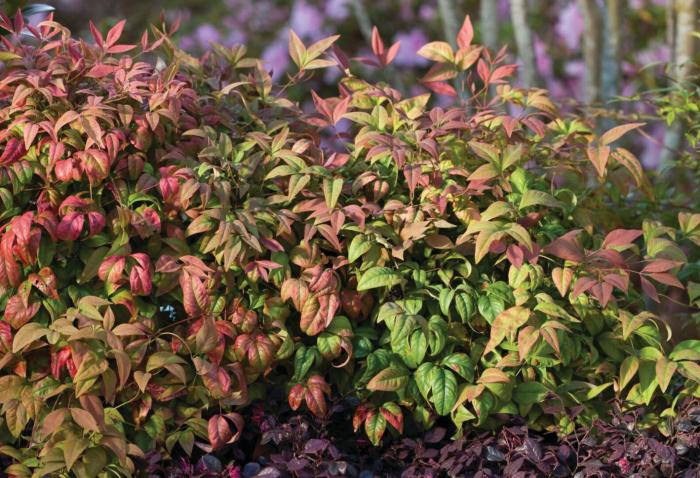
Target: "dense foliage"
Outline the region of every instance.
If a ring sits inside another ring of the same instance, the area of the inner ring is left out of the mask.
[[[380,477],[422,478],[427,477],[535,477],[668,476],[692,478],[700,471],[700,411],[695,400],[682,404],[669,436],[642,432],[634,427],[643,410],[625,414],[615,412],[607,421],[596,421],[594,428],[580,428],[570,435],[559,439],[551,434],[532,432],[515,419],[495,433],[471,430],[465,437],[452,441],[444,427],[438,426],[416,437],[401,439],[382,447],[375,447],[323,426],[303,416],[261,416],[254,405],[251,419],[256,423],[225,456],[208,454],[197,459],[164,467],[156,458],[148,470],[155,476],[212,478],[289,477],[330,477],[343,476],[367,478]],[[330,421],[346,425],[347,407],[339,403],[331,410]]]
[[[74,39],[61,25],[48,20],[21,37],[23,19],[0,21],[8,35],[2,38],[0,196],[2,203],[0,356],[1,452],[14,460],[7,471],[17,477],[72,472],[77,476],[128,475],[154,451],[169,457],[199,449],[214,452],[238,440],[246,424],[240,408],[283,387],[291,407],[326,416],[330,397],[357,398],[352,422],[377,446],[385,435],[429,427],[440,417],[451,420],[459,437],[468,425],[491,429],[516,414],[536,429],[566,434],[606,416],[611,398],[619,399],[625,408],[648,405],[642,423],[668,430],[680,399],[698,394],[700,341],[688,338],[669,344],[668,327],[652,313],[651,303],[666,301],[667,291],[683,290],[692,275],[700,234],[700,213],[653,217],[653,188],[633,154],[617,144],[643,125],[621,124],[597,138],[583,121],[561,117],[544,90],[522,90],[507,84],[515,68],[476,44],[468,17],[452,49],[447,42],[428,43],[418,53],[435,64],[421,81],[431,91],[458,96],[453,107],[432,107],[429,93],[404,99],[390,85],[369,83],[352,74],[354,67],[330,36],[308,47],[292,32],[288,51],[298,70],[280,86],[242,47],[217,47],[198,60],[174,48],[166,24],[143,36],[139,45],[119,44],[123,21],[104,34],[91,25],[92,41]],[[316,111],[306,113],[284,96],[290,85],[301,85],[319,69],[337,66],[342,70],[338,97],[323,98],[310,91]],[[374,30],[370,65],[387,66],[396,53]],[[335,127],[342,120],[353,124],[345,133]]]

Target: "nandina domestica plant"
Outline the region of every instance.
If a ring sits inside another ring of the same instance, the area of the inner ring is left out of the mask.
[[[323,417],[333,396],[359,398],[353,421],[377,445],[387,433],[402,433],[406,423],[428,429],[439,416],[450,417],[458,435],[464,426],[495,427],[508,415],[523,415],[532,427],[565,433],[604,416],[611,400],[651,407],[647,422],[661,426],[681,396],[698,395],[700,341],[686,340],[667,348],[665,330],[646,305],[663,297],[667,288],[685,288],[677,277],[700,234],[700,215],[686,211],[665,225],[635,205],[653,203],[652,188],[634,155],[616,142],[642,124],[622,124],[597,138],[581,120],[561,118],[544,90],[518,90],[507,83],[515,67],[475,44],[468,17],[453,48],[443,41],[426,44],[418,53],[435,63],[422,82],[437,94],[460,96],[450,108],[430,107],[430,93],[404,99],[391,85],[366,83],[352,72],[356,66],[328,38],[307,47],[291,31],[290,54],[298,73],[276,86],[259,60],[246,57],[245,47],[215,48],[198,60],[176,49],[164,24],[143,36],[139,46],[119,44],[123,21],[104,34],[92,26],[92,41],[74,39],[62,25],[47,20],[22,37],[23,21],[3,18],[2,113],[0,279],[3,319],[0,323],[1,452],[14,460],[6,472],[20,477],[67,472],[90,477],[106,471],[129,476],[150,451],[169,457],[198,450],[217,451],[236,441],[245,425],[240,408],[282,386],[290,405]],[[308,114],[283,96],[289,85],[305,85],[317,69],[337,66],[343,71],[337,98],[321,98],[309,89],[316,111]],[[375,28],[372,46],[377,67],[390,63],[397,49],[385,47]]]

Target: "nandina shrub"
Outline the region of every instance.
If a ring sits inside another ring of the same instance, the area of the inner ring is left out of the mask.
[[[92,41],[78,40],[53,21],[44,22],[26,38],[20,16],[13,22],[3,17],[3,53],[0,176],[2,206],[0,355],[3,453],[15,461],[6,471],[16,477],[71,472],[79,476],[135,473],[138,462],[157,453],[167,457],[219,449],[237,440],[246,424],[238,408],[283,388],[291,407],[325,416],[331,395],[359,398],[353,421],[377,445],[387,433],[430,427],[440,415],[452,420],[459,435],[465,426],[495,427],[510,415],[522,415],[532,427],[565,433],[605,416],[609,401],[619,398],[626,406],[649,405],[646,424],[665,428],[680,397],[698,394],[700,341],[688,339],[669,346],[665,328],[648,308],[671,288],[684,289],[678,278],[700,235],[700,214],[685,211],[666,224],[649,214],[652,188],[635,157],[616,142],[642,124],[619,125],[598,138],[579,120],[560,117],[544,90],[521,90],[507,84],[515,67],[473,43],[468,18],[457,37],[457,52],[444,42],[429,43],[418,52],[436,63],[422,82],[438,94],[460,96],[450,108],[431,107],[429,93],[406,99],[387,84],[370,84],[353,75],[353,65],[339,49],[328,55],[334,36],[307,47],[292,33],[289,52],[299,71],[276,86],[258,60],[245,57],[245,48],[219,48],[197,60],[175,49],[163,24],[135,45],[118,44],[123,21],[104,35],[92,26]],[[343,72],[337,98],[321,98],[309,89],[316,111],[308,114],[283,96],[290,85],[304,85],[316,69],[338,65]],[[397,49],[385,47],[375,29],[373,48],[377,67],[390,63]]]

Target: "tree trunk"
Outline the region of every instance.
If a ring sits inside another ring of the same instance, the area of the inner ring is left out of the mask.
[[[600,99],[601,91],[601,64],[602,44],[601,40],[602,32],[602,16],[596,0],[578,0],[579,5],[584,21],[583,53],[585,65],[585,100],[588,105],[596,103]]]
[[[675,0],[676,19],[675,24],[675,44],[672,61],[672,78],[676,87],[682,88],[687,82],[692,66],[692,62],[695,50],[695,38],[693,34],[695,30],[697,17],[697,0]],[[661,169],[667,169],[673,166],[677,153],[681,149],[683,141],[682,125],[675,121],[666,131],[664,139],[664,149],[661,159]]]
[[[372,24],[368,14],[363,4],[362,0],[351,0],[351,4],[352,10],[361,32],[367,43],[371,43],[372,33]]]
[[[511,16],[519,58],[522,64],[520,70],[520,78],[525,87],[533,87],[538,85],[538,79],[534,49],[534,45],[532,33],[527,18],[528,9],[527,6],[527,0],[510,0],[511,12]]]
[[[492,51],[496,51],[500,48],[498,37],[499,30],[498,25],[498,2],[494,0],[481,0],[480,5],[480,14],[481,40],[482,44]]]
[[[623,0],[607,0],[604,9],[604,23],[605,27],[603,63],[601,80],[603,101],[608,101],[619,94],[621,58],[621,19],[623,4]]]
[[[445,39],[454,49],[456,46],[456,39],[459,27],[457,16],[452,0],[438,0],[438,6],[439,12],[443,25]]]
[[[674,60],[676,82],[682,85],[687,81],[692,66],[692,62],[695,50],[695,38],[693,34],[696,27],[697,5],[696,0],[676,0],[675,3],[677,11],[676,34]]]

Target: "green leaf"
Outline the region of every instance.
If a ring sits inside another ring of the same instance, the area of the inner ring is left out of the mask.
[[[372,242],[368,240],[367,235],[359,234],[354,236],[348,248],[348,261],[351,263],[356,262],[355,261],[371,249],[372,245]]]
[[[599,395],[604,391],[613,385],[612,381],[606,383],[595,386],[592,387],[586,394],[586,400],[592,400]]]
[[[80,457],[88,446],[89,442],[82,438],[76,437],[72,437],[62,442],[63,448],[63,452],[67,470],[70,471],[72,467]]]
[[[428,348],[428,341],[424,333],[421,329],[416,329],[411,335],[407,341],[402,344],[403,348],[398,347],[396,351],[397,353],[401,354],[403,361],[411,368],[417,368],[422,363]]]
[[[409,373],[408,370],[394,366],[392,366],[381,371],[370,380],[366,387],[368,390],[377,391],[384,391],[389,392],[398,390],[404,387],[408,381],[409,377]]]
[[[533,249],[532,242],[529,234],[525,228],[521,224],[513,223],[508,226],[506,233],[514,239],[521,245],[526,246],[531,252]]]
[[[539,382],[523,382],[518,384],[513,394],[513,399],[518,403],[522,405],[533,405],[542,402],[545,398],[549,390],[545,385]]]
[[[537,190],[527,190],[522,196],[519,207],[520,211],[521,210],[531,206],[540,205],[555,208],[562,208],[563,204],[548,193]]]
[[[146,372],[151,372],[156,369],[163,367],[167,365],[178,364],[186,364],[185,360],[181,357],[170,352],[164,351],[156,352],[149,356],[146,367]]]
[[[639,369],[639,359],[635,356],[628,356],[622,363],[620,367],[620,379],[619,388],[621,392],[630,382]]]
[[[93,250],[86,261],[85,267],[81,274],[77,279],[77,284],[83,284],[94,278],[97,274],[100,266],[104,260],[108,251],[109,247],[100,247]]]
[[[475,378],[475,365],[468,355],[464,353],[455,353],[443,358],[442,364],[455,372],[470,383],[473,383]]]
[[[452,48],[447,42],[437,41],[426,44],[418,50],[417,54],[425,58],[436,62],[447,63],[454,63],[454,54]]]
[[[679,363],[679,372],[687,378],[697,383],[700,383],[700,366],[698,363],[690,361],[683,361]]]
[[[447,322],[438,316],[432,316],[428,322],[428,342],[433,356],[437,355],[443,351],[447,345],[450,336]]]
[[[385,431],[387,422],[383,415],[377,411],[373,411],[367,418],[365,422],[365,432],[373,445],[378,446]]]
[[[21,59],[21,56],[18,55],[14,53],[6,51],[0,51],[0,61],[5,62],[10,60]]]
[[[486,256],[492,243],[500,239],[504,236],[504,232],[492,228],[481,230],[477,236],[475,247],[475,262],[478,263]]]
[[[700,340],[686,340],[677,344],[669,355],[669,359],[676,361],[685,360],[696,361],[700,361]]]
[[[445,288],[440,288],[439,302],[441,313],[445,316],[449,316],[449,312],[451,304],[454,299],[455,295],[455,291],[453,289]]]
[[[433,404],[437,413],[444,416],[450,413],[456,402],[457,398],[457,381],[454,374],[450,370],[446,370],[431,363],[424,363],[415,373],[416,382],[423,397],[428,401]]]
[[[492,324],[497,316],[505,309],[505,305],[503,301],[495,297],[487,295],[481,295],[478,300],[478,308],[479,312],[489,324]]]
[[[364,272],[358,283],[357,290],[359,291],[363,291],[376,288],[387,287],[391,287],[402,282],[403,280],[399,274],[387,267],[374,267]]]
[[[658,385],[656,374],[656,366],[655,362],[647,361],[641,361],[639,366],[640,388],[640,392],[645,404],[649,405],[653,397],[655,391]]]
[[[508,309],[500,313],[495,319],[492,324],[490,338],[483,352],[483,356],[494,350],[505,338],[510,337],[514,343],[515,339],[515,333],[522,325],[526,324],[530,317],[531,311],[523,307],[517,306]]]
[[[323,182],[323,191],[326,204],[329,209],[334,209],[342,191],[343,183],[343,178],[338,178],[332,179],[326,178]]]
[[[12,352],[17,353],[33,342],[45,336],[50,331],[46,327],[38,323],[30,322],[19,329],[14,338],[12,344]]]
[[[462,323],[467,323],[471,318],[474,314],[474,307],[473,300],[471,296],[468,292],[458,292],[455,296],[454,300],[455,304],[455,308],[458,314],[461,319]]]
[[[667,389],[673,376],[678,368],[678,364],[674,362],[669,360],[665,357],[660,357],[656,362],[656,374],[660,389],[664,393]]]

